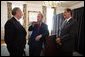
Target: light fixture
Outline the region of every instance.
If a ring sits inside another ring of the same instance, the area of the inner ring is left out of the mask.
[[[44,1],[43,5],[49,7],[54,7],[61,6],[62,1]]]

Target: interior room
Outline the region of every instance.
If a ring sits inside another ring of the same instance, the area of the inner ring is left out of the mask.
[[[30,41],[28,40],[32,32],[29,32],[28,29],[30,25],[33,21],[37,22],[37,18],[38,12],[41,12],[43,14],[43,18],[42,23],[43,21],[46,25],[47,24],[49,32],[49,37],[47,39],[48,45],[48,49],[47,47],[46,52],[47,56],[52,56],[54,55],[56,51],[55,50],[55,45],[53,44],[52,37],[53,39],[52,35],[58,34],[58,30],[61,25],[63,21],[63,13],[66,8],[68,8],[72,9],[73,14],[73,18],[77,20],[78,24],[78,35],[75,41],[75,48],[73,54],[73,56],[83,56],[84,54],[84,1],[1,1],[1,56],[9,56],[9,53],[7,49],[7,46],[4,40],[5,32],[5,31],[4,27],[7,21],[12,17],[12,13],[11,13],[13,8],[18,7],[20,8],[23,13],[23,17],[19,20],[21,25],[24,27],[27,33],[26,38],[26,43],[25,48],[26,46],[25,50],[24,48],[26,56],[29,56],[29,45],[27,43]],[[39,56],[44,56],[41,52],[41,55]]]

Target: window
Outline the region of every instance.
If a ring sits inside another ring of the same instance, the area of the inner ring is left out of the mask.
[[[53,20],[54,8],[48,7],[47,6],[46,13],[47,11],[46,16],[47,20],[46,18],[46,23],[48,26],[49,32],[51,36],[51,32],[53,27],[53,22],[52,24]]]
[[[36,11],[28,11],[29,17],[29,23],[33,22],[33,21],[37,22],[37,18],[38,12]]]

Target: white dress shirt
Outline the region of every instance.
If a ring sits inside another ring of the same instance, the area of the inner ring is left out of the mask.
[[[70,18],[66,19],[67,23],[72,17],[68,17]]]

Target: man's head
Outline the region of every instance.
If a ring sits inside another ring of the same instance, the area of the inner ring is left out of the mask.
[[[65,10],[63,14],[64,18],[67,19],[72,16],[72,10],[68,8],[66,9]]]
[[[37,20],[38,22],[42,22],[43,18],[43,16],[41,12],[39,12],[37,16]]]
[[[16,17],[18,18],[16,19],[20,19],[23,15],[21,9],[17,7],[15,7],[12,11],[12,15]]]

